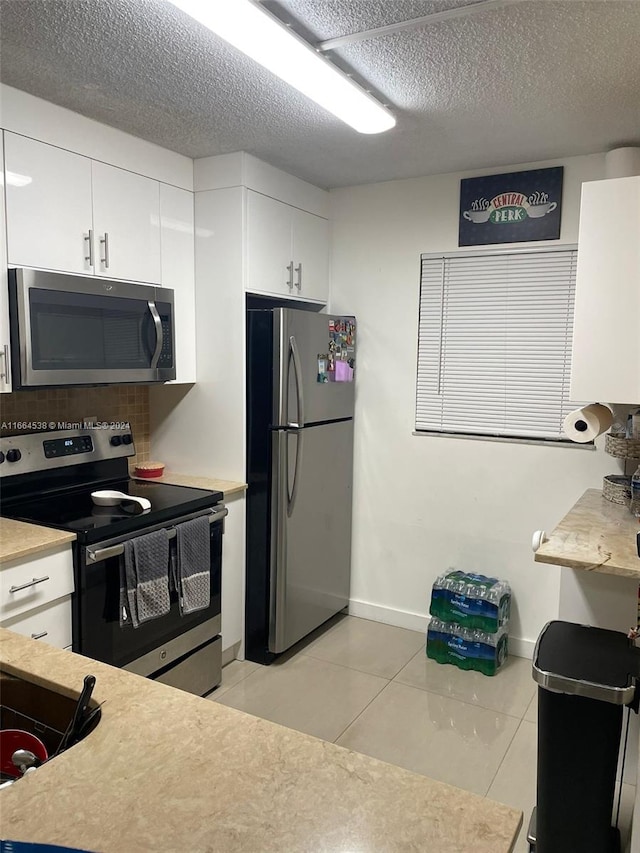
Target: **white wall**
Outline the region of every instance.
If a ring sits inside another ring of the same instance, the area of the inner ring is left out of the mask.
[[[352,613],[420,629],[426,625],[431,585],[437,574],[449,567],[471,569],[509,579],[515,596],[511,628],[514,652],[529,654],[543,623],[558,616],[561,568],[534,563],[530,543],[534,529],[552,529],[587,487],[600,487],[603,474],[619,470],[617,462],[602,452],[582,449],[411,435],[414,428],[420,252],[457,250],[459,178],[482,173],[477,171],[332,190],[332,311],[356,313],[359,325],[355,446],[352,587]],[[561,242],[577,243],[581,181],[604,178],[604,155],[595,155],[488,170],[498,172],[550,165],[565,165]]]

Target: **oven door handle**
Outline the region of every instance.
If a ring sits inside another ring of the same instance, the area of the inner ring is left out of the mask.
[[[89,562],[94,563],[124,554],[124,543],[119,543],[114,545],[96,549],[87,546],[86,553],[86,557]],[[223,520],[228,514],[228,509],[223,507],[215,511],[208,517],[209,525]],[[167,528],[168,538],[172,539],[176,537],[177,533],[175,526]]]

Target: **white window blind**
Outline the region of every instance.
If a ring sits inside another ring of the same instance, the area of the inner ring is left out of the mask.
[[[416,404],[416,430],[498,436],[561,440],[563,419],[577,404],[569,402],[569,394],[576,260],[576,249],[544,250],[421,257],[421,286]]]

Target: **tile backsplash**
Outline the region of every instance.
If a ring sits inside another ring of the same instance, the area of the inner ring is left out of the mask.
[[[130,421],[137,455],[130,458],[130,463],[150,460],[149,391],[148,386],[116,386],[77,388],[61,388],[46,390],[23,391],[0,395],[0,433],[4,435],[36,431],[28,424],[55,423],[54,429],[61,424],[82,422],[84,418],[94,418],[102,422]]]

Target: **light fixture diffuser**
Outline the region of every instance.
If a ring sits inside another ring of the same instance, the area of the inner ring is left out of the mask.
[[[172,4],[208,28],[220,37],[361,133],[372,134],[386,131],[396,124],[395,118],[389,111],[306,42],[262,8],[249,0],[170,0]]]

